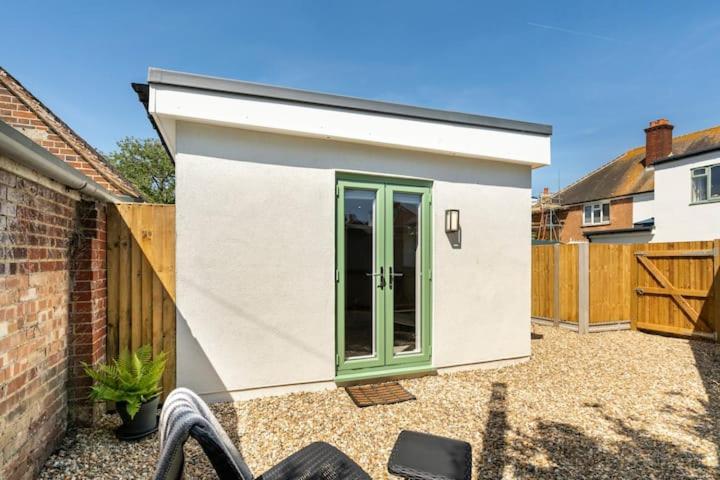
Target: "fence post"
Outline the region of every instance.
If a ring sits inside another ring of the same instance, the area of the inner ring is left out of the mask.
[[[720,239],[715,239],[713,243],[713,275],[712,284],[713,296],[711,304],[712,308],[710,312],[710,323],[713,327],[715,331],[715,341],[720,343]]]
[[[553,323],[555,327],[558,327],[560,322],[560,243],[553,244],[553,319]]]
[[[630,309],[630,316],[631,330],[637,330],[638,314],[638,303],[639,301],[637,292],[639,277],[638,273],[639,269],[636,252],[646,245],[644,244],[633,244],[631,249],[630,262]]]
[[[578,334],[585,334],[589,333],[589,283],[590,279],[589,270],[589,243],[578,243]]]

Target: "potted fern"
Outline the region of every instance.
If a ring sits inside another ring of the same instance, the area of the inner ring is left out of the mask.
[[[98,401],[111,401],[116,403],[117,410],[123,422],[116,432],[119,438],[126,440],[133,440],[142,438],[156,431],[158,404],[161,391],[160,383],[165,367],[167,355],[163,352],[153,358],[150,345],[145,345],[132,352],[124,349],[117,359],[108,364],[103,364],[93,368],[87,364],[83,365],[86,373],[94,382],[91,392],[91,398]]]

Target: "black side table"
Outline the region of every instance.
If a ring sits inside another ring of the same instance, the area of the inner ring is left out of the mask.
[[[389,473],[411,480],[470,480],[472,467],[472,454],[471,445],[466,442],[428,434],[418,432],[403,430],[399,435],[393,448],[388,464]]]

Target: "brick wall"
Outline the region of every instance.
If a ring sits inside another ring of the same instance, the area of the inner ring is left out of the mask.
[[[79,233],[72,261],[73,288],[70,300],[70,337],[69,362],[70,366],[68,388],[71,419],[76,423],[87,424],[92,422],[99,412],[100,404],[87,402],[91,380],[83,373],[82,362],[94,365],[105,361],[107,327],[106,318],[107,295],[106,258],[106,206],[97,202],[79,202],[78,215]]]
[[[24,103],[0,83],[0,119],[12,126],[27,136],[53,154],[92,179],[104,187],[112,190],[110,183],[104,178],[84,159],[54,131],[44,122]]]
[[[0,169],[0,478],[9,480],[32,478],[65,432],[68,415],[68,372],[77,373],[75,361],[82,359],[94,362],[104,357],[104,330],[99,326],[104,320],[102,293],[104,286],[98,279],[105,266],[98,243],[104,241],[104,207],[93,209],[88,203],[79,201],[77,196],[51,188],[52,182],[38,183]],[[72,383],[71,396],[78,399],[87,394],[82,385]]]
[[[69,165],[90,178],[111,192],[138,196],[139,192],[107,164],[101,156],[60,119],[7,72],[0,67],[0,119],[13,127]]]
[[[582,226],[583,218],[583,209],[582,205],[574,206],[564,210],[559,219],[564,222],[560,235],[561,242],[582,241],[588,241],[584,234],[588,232],[626,228],[631,228],[633,225],[633,212],[632,205],[633,199],[630,197],[611,201],[610,206],[610,224],[598,226]]]

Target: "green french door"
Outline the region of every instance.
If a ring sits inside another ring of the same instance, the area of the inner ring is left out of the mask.
[[[405,367],[430,365],[430,307],[431,197],[429,185],[411,182],[364,180],[339,180],[337,184],[337,297],[337,376],[349,373],[385,373]]]

